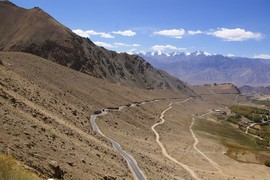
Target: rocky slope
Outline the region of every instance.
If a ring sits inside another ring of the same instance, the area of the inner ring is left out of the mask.
[[[264,165],[249,163],[242,163],[229,158],[224,154],[225,148],[217,143],[215,136],[197,131],[195,133],[199,140],[198,148],[221,167],[221,174],[202,156],[194,150],[194,140],[190,131],[192,118],[207,113],[214,108],[224,111],[228,111],[228,106],[237,102],[245,102],[244,97],[240,95],[238,89],[231,84],[197,86],[193,88],[203,98],[190,98],[182,93],[166,90],[148,90],[123,86],[98,79],[30,54],[11,52],[0,52],[0,58],[3,63],[0,67],[0,156],[9,154],[46,179],[50,178],[65,179],[134,179],[125,161],[115,150],[110,143],[92,130],[89,120],[90,115],[105,107],[113,108],[129,104],[135,101],[146,101],[163,98],[168,99],[128,108],[118,111],[112,112],[98,118],[96,122],[103,133],[121,144],[124,150],[131,154],[136,160],[148,179],[192,179],[191,175],[180,166],[162,155],[162,151],[157,142],[151,127],[162,120],[160,115],[164,115],[165,123],[155,128],[160,135],[160,139],[169,154],[174,158],[190,166],[198,176],[207,179],[228,179],[228,176],[240,179],[245,173],[245,179],[262,179],[269,176],[267,169]],[[221,124],[214,119],[218,111],[213,116],[195,120],[207,126],[211,122]],[[173,108],[168,110],[169,105]]]
[[[155,68],[139,56],[113,52],[97,46],[89,39],[80,37],[75,34],[69,29],[58,22],[52,17],[39,8],[25,9],[18,7],[10,2],[0,1],[0,50],[5,51],[17,51],[31,53],[52,61],[98,78],[106,79],[112,82],[143,88],[154,89],[154,88],[171,89],[185,91],[189,93],[193,92],[188,88],[179,80],[162,71]]]
[[[106,107],[117,107],[137,101],[141,101],[154,99],[178,97],[185,99],[186,95],[174,91],[164,90],[148,90],[119,85],[95,78],[30,54],[15,52],[0,52],[0,58],[3,63],[0,67],[0,124],[1,128],[0,135],[0,155],[11,155],[17,160],[22,162],[29,167],[46,178],[52,177],[60,179],[99,179],[112,177],[132,179],[132,175],[127,167],[125,161],[114,149],[108,141],[95,133],[92,129],[89,120],[90,115],[96,111]],[[139,115],[146,119],[144,109],[143,112],[138,112],[134,115]],[[112,130],[116,130],[120,127],[116,124],[112,124]],[[131,125],[138,122],[131,118]],[[99,118],[98,123],[103,120]],[[132,116],[133,113],[126,113]],[[147,128],[143,131],[149,131]],[[133,127],[135,130],[138,126]]]

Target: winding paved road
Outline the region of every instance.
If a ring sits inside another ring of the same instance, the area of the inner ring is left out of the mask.
[[[113,147],[117,150],[126,161],[128,165],[128,166],[132,173],[135,179],[140,180],[145,180],[146,178],[144,174],[140,168],[139,167],[136,161],[132,156],[122,149],[121,145],[114,140],[110,138],[103,134],[99,128],[96,123],[96,117],[105,115],[106,114],[110,111],[119,111],[127,107],[128,106],[122,106],[117,109],[112,110],[108,109],[103,109],[101,113],[93,115],[91,115],[90,122],[94,131],[98,133],[112,143]],[[130,106],[133,107],[134,107],[138,104],[134,104]]]
[[[157,100],[146,101],[134,103],[129,106],[121,106],[117,108],[103,109],[100,113],[92,115],[91,114],[90,120],[91,126],[92,124],[92,129],[99,134],[104,137],[109,141],[110,141],[113,146],[121,155],[126,161],[130,170],[132,173],[135,179],[139,180],[143,180],[147,179],[143,172],[142,171],[139,167],[136,161],[132,156],[122,149],[121,145],[114,140],[110,138],[103,134],[96,123],[96,119],[98,116],[102,116],[105,115],[110,112],[116,111],[120,111],[126,108],[130,107],[134,107],[148,103],[160,101],[161,100],[155,99]]]
[[[132,173],[135,179],[140,180],[144,180],[147,178],[139,167],[136,161],[132,156],[122,149],[121,145],[114,140],[110,138],[103,134],[99,128],[96,123],[96,117],[105,115],[110,112],[115,111],[120,111],[123,109],[130,107],[134,107],[148,103],[153,102],[160,101],[158,100],[151,100],[153,101],[148,101],[139,103],[135,103],[128,106],[120,106],[119,108],[103,109],[100,113],[92,115],[91,114],[90,122],[92,126],[93,130],[105,138],[112,143],[113,147],[117,150],[126,161],[130,170]],[[201,178],[194,172],[194,168],[191,167],[181,162],[180,162],[168,154],[166,149],[163,144],[160,140],[160,136],[159,134],[155,129],[155,127],[164,123],[165,121],[164,117],[165,113],[171,109],[172,109],[172,104],[174,103],[170,103],[168,108],[163,111],[160,116],[161,121],[154,124],[151,128],[154,133],[156,137],[156,141],[160,147],[162,151],[162,155],[164,156],[173,162],[179,165],[189,173],[194,179],[198,180]],[[194,140],[193,147],[196,151],[200,154],[211,164],[216,168],[221,175],[226,176],[231,178],[235,178],[235,176],[226,175],[221,169],[219,165],[208,157],[202,151],[197,148],[197,143],[198,145],[199,141],[192,129],[193,126],[195,121],[195,119],[193,116],[191,124],[189,127],[189,129]],[[192,98],[188,98],[180,102],[175,103],[180,104],[186,102]],[[211,111],[208,112],[198,117],[203,117],[213,112]],[[238,177],[236,178],[243,179],[247,179],[244,177]],[[217,172],[215,171],[210,171],[213,172]]]

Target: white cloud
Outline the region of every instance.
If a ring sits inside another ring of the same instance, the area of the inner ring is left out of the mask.
[[[114,46],[110,44],[104,42],[100,42],[98,41],[93,43],[97,44],[96,45],[109,48],[113,48]]]
[[[114,43],[115,45],[120,46],[133,47],[138,47],[141,45],[139,44],[127,44],[119,42]]]
[[[116,38],[110,34],[104,33],[99,34],[102,36],[100,37],[107,38]]]
[[[172,30],[167,30],[155,31],[154,33],[155,35],[159,35],[166,36],[174,38],[181,39],[185,33],[185,30],[183,29],[170,29]]]
[[[129,46],[129,45],[119,42],[113,44],[116,44],[114,45],[121,46]]]
[[[135,36],[136,34],[137,33],[131,30],[125,30],[123,31],[114,31],[111,33],[118,34],[124,36],[130,36],[128,37],[132,36]]]
[[[80,29],[75,29],[77,30],[73,30],[73,32],[80,36],[90,38],[90,36],[97,36],[97,35],[102,37],[103,38],[113,38],[115,37],[111,35],[111,34],[103,32],[97,32],[93,30],[90,30],[84,31]]]
[[[77,30],[72,30],[73,32],[82,37],[88,38],[87,37],[89,38],[90,37],[89,34],[84,31],[80,29],[75,29]]]
[[[255,55],[254,58],[265,59],[270,59],[270,54],[258,54],[260,55]]]
[[[111,34],[103,32],[97,32],[93,30],[87,30],[89,31],[84,31],[91,36],[92,35],[99,35],[104,38],[113,38],[115,37],[111,35]]]
[[[262,34],[260,33],[255,32],[247,31],[244,29],[236,28],[234,29],[220,28],[217,30],[212,32],[206,33],[208,34],[222,39],[226,41],[244,41],[249,39],[253,39],[257,40],[262,38]]]
[[[188,34],[193,35],[202,34],[203,32],[199,30],[195,31],[190,30],[189,29]]]
[[[235,55],[233,54],[228,54],[225,56],[230,57],[235,57]]]
[[[169,45],[156,45],[151,48],[155,51],[163,51],[167,49],[172,50],[180,50],[178,51],[186,50],[186,48],[179,48],[175,46]]]
[[[133,48],[127,51],[126,52],[126,53],[131,55],[136,53],[134,51],[138,50],[134,48]]]

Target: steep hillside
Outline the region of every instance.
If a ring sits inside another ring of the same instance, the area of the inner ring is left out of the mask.
[[[215,109],[229,113],[228,105],[247,101],[239,93],[238,89],[231,84],[196,86],[195,91],[200,94],[202,98],[190,98],[183,93],[167,90],[148,90],[119,85],[95,78],[30,54],[15,52],[0,52],[0,58],[3,63],[0,67],[0,124],[1,128],[0,135],[0,156],[12,156],[33,171],[39,174],[46,179],[50,178],[61,179],[134,179],[133,175],[129,169],[126,162],[107,140],[92,129],[89,117],[102,108],[111,107],[112,111],[105,115],[97,118],[96,122],[100,130],[108,137],[116,141],[136,160],[138,165],[148,179],[192,179],[192,174],[181,166],[164,156],[156,138],[154,128],[160,136],[159,141],[163,144],[164,150],[178,162],[183,162],[199,177],[206,179],[228,179],[228,175],[237,179],[262,179],[269,176],[267,167],[259,164],[238,162],[226,156],[224,146],[219,144],[214,133],[211,137],[206,133],[213,132],[211,124],[222,125],[226,120],[214,120],[221,113],[209,111]],[[202,122],[201,126],[212,129],[203,133],[192,129],[197,122]],[[209,161],[202,156],[199,152],[203,153],[213,161],[220,165],[221,172],[217,171]],[[146,101],[163,98],[162,100],[150,102],[137,106],[130,106],[133,101]],[[121,105],[130,105],[120,111],[114,111]],[[193,147],[197,136],[198,143],[197,150]],[[246,157],[246,152],[240,154]],[[241,133],[243,137],[248,135]],[[235,142],[231,138],[229,142]]]
[[[259,86],[260,85],[269,85],[270,81],[270,73],[269,71],[270,67],[269,60],[254,59],[248,58],[231,57],[220,55],[212,55],[205,52],[197,51],[193,53],[178,53],[166,54],[162,53],[150,54],[151,53],[143,54],[138,54],[154,65],[155,67],[160,68],[166,71],[172,75],[181,79],[182,80],[192,84],[224,83],[230,82],[238,86],[247,85]]]
[[[87,38],[83,38],[76,35],[69,29],[58,22],[52,17],[39,8],[27,9],[20,8],[9,2],[0,1],[0,50],[5,51],[17,51],[31,53],[52,61],[98,78],[106,79],[112,82],[143,88],[153,89],[157,88],[178,90],[193,93],[179,80],[162,71],[158,70],[153,67],[142,58],[135,55],[129,55],[125,53],[117,53],[97,46]]]
[[[114,149],[107,140],[96,135],[92,129],[88,117],[96,111],[106,107],[116,107],[138,101],[177,97],[185,99],[186,95],[167,90],[147,90],[122,86],[92,77],[30,54],[11,52],[0,52],[0,58],[4,65],[0,65],[0,124],[1,128],[0,135],[0,155],[7,154],[22,162],[47,178],[49,177],[69,179],[100,179],[107,176],[132,179],[132,175],[129,171],[125,162],[119,154]],[[115,131],[116,124],[112,127]],[[131,124],[137,122],[132,120]],[[147,128],[143,131],[149,131]]]

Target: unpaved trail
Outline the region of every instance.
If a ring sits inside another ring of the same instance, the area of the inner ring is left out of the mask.
[[[238,102],[239,94],[237,94],[234,101],[235,101],[236,104],[238,104]]]
[[[248,132],[249,128],[254,126],[256,123],[253,123],[248,126],[247,127],[245,133],[248,134]]]
[[[241,177],[233,176],[225,174],[221,168],[222,167],[207,156],[207,155],[197,148],[197,144],[199,143],[199,139],[196,136],[192,128],[194,124],[195,120],[194,116],[192,119],[192,122],[189,128],[193,138],[194,139],[193,148],[207,160],[210,164],[216,168],[218,173],[219,173],[223,176],[233,178],[242,179],[246,180],[249,179],[245,177]],[[199,116],[200,118],[212,113],[213,112],[211,109],[210,111],[206,113]]]
[[[170,103],[168,108],[166,109],[162,112],[160,117],[161,121],[153,125],[151,128],[154,133],[156,137],[156,141],[160,147],[162,151],[162,154],[167,158],[173,162],[179,165],[187,171],[191,176],[197,180],[199,180],[200,179],[194,171],[189,166],[185,164],[180,162],[168,154],[166,149],[163,144],[160,140],[160,138],[159,134],[155,129],[155,127],[164,123],[165,122],[164,115],[166,112],[172,108],[172,103]],[[189,100],[191,98],[187,98],[187,99],[178,103],[183,103]]]
[[[99,116],[103,116],[110,112],[116,111],[120,111],[126,108],[130,108],[146,104],[147,103],[151,103],[159,101],[163,99],[154,99],[154,100],[139,102],[134,103],[128,106],[127,105],[121,106],[117,108],[102,109],[100,112],[90,116],[90,121],[93,130],[108,140],[113,146],[120,154],[126,161],[130,170],[132,173],[135,179],[139,180],[143,180],[147,179],[143,172],[138,165],[136,161],[132,156],[122,149],[121,145],[114,140],[102,133],[102,132],[99,128],[96,122],[96,118]]]
[[[155,130],[155,127],[164,123],[165,121],[164,116],[166,112],[173,108],[172,105],[174,103],[171,103],[167,106],[170,106],[162,112],[160,117],[161,121],[154,124],[151,128],[154,133],[156,137],[156,141],[160,147],[162,151],[162,155],[164,156],[173,162],[179,165],[184,169],[196,180],[201,179],[198,174],[197,174],[193,171],[197,169],[188,165],[181,162],[174,158],[170,155],[168,153],[162,142],[160,141],[160,137],[159,133]],[[192,118],[192,121],[190,127],[189,125],[189,129],[194,140],[193,146],[194,150],[204,157],[211,165],[217,169],[217,171],[210,171],[208,172],[213,173],[215,172],[220,174],[221,176],[226,177],[229,179],[231,178],[234,179],[236,179],[234,178],[246,180],[249,178],[237,176],[233,176],[225,174],[221,168],[222,167],[207,156],[207,155],[197,148],[197,144],[199,143],[199,139],[196,136],[192,129],[192,127],[195,121],[195,118]],[[201,117],[203,117],[213,112],[213,111],[210,110],[210,111],[200,116]],[[180,104],[185,102],[189,100],[190,98],[187,99],[183,101],[179,102],[175,103],[177,104]],[[203,170],[201,170],[205,172],[207,171]]]
[[[190,131],[194,140],[193,147],[196,151],[200,154],[210,163],[220,172],[222,172],[222,170],[221,170],[219,165],[215,162],[206,156],[202,151],[197,148],[197,143],[198,145],[199,141],[192,129],[192,127],[195,121],[195,119],[193,116],[192,121],[192,122],[189,128]]]
[[[257,124],[260,124],[258,123],[253,123],[248,126],[247,127],[245,133],[253,137],[257,138],[261,140],[266,140],[256,135],[249,133],[249,129]]]

